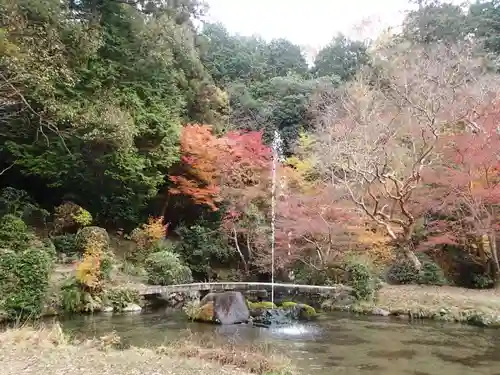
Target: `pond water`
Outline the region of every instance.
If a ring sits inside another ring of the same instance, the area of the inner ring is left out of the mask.
[[[80,316],[61,321],[64,329],[80,336],[99,337],[114,331],[127,343],[137,346],[155,346],[177,339],[188,329],[194,332],[212,334],[224,339],[245,343],[268,343],[292,359],[303,374],[320,375],[344,374],[349,375],[407,375],[500,375],[500,332],[493,329],[483,329],[453,324],[412,323],[384,318],[359,318],[343,314],[327,315],[312,323],[298,324],[273,329],[259,328],[245,325],[221,326],[188,322],[179,311],[165,311],[137,314]]]

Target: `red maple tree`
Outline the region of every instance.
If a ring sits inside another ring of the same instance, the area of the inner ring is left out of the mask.
[[[267,233],[269,226],[269,216],[272,152],[270,148],[263,143],[262,132],[252,132],[234,131],[226,134],[221,140],[225,147],[225,151],[219,160],[220,169],[222,173],[221,180],[222,195],[228,206],[226,214],[223,220],[222,228],[234,244],[239,254],[246,271],[249,271],[249,263],[256,257],[259,252],[269,244]]]
[[[195,125],[184,126],[181,138],[181,174],[169,176],[174,185],[169,191],[170,194],[180,194],[190,197],[195,204],[205,205],[215,211],[219,209],[219,205],[223,202],[227,205],[227,211],[223,221],[222,228],[234,243],[246,270],[257,238],[262,236],[262,221],[266,221],[268,228],[269,224],[266,215],[270,192],[271,149],[264,144],[261,132],[231,131],[220,137],[214,135],[209,125]],[[244,237],[244,246],[239,245]]]
[[[359,224],[359,216],[338,191],[327,185],[318,184],[315,189],[309,192],[294,192],[278,203],[278,218],[276,238],[277,252],[282,268],[298,262],[303,263],[313,269],[322,270],[339,262],[346,253],[352,249],[356,235],[351,229]]]
[[[457,244],[469,249],[479,262],[484,264],[492,259],[496,276],[500,276],[500,266],[497,249],[497,234],[500,227],[500,128],[498,124],[500,119],[500,101],[486,107],[461,131],[443,138],[440,147],[443,157],[442,162],[426,178],[436,204],[433,210],[435,214],[446,218],[432,220],[427,227],[431,233],[425,245],[434,246],[441,244]]]

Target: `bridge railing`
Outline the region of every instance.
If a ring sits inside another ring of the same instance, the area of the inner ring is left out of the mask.
[[[351,289],[343,285],[324,286],[318,285],[279,283],[247,282],[211,282],[209,283],[199,283],[181,284],[165,286],[150,286],[140,287],[137,289],[140,294],[145,295],[159,294],[176,293],[184,293],[206,291],[242,290],[261,289],[270,289],[274,287],[276,289],[286,289],[299,292],[322,293],[333,293],[340,290]]]

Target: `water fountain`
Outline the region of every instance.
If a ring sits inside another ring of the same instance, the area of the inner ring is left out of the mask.
[[[275,269],[275,232],[276,210],[276,194],[277,174],[277,170],[279,163],[283,162],[282,140],[278,130],[275,130],[274,135],[272,146],[272,177],[271,200],[271,301],[274,305],[274,291]]]

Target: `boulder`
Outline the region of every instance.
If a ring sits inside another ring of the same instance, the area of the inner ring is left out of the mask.
[[[381,308],[375,307],[372,311],[372,315],[381,316],[382,316],[386,317],[390,315],[390,312]]]
[[[244,323],[248,321],[250,317],[250,314],[244,296],[239,292],[232,292],[213,293],[209,293],[201,300],[200,304],[202,307],[211,302],[213,305],[213,321],[223,324],[233,324]]]
[[[104,306],[103,308],[102,306],[101,312],[106,313],[112,313],[114,310],[113,306]]]
[[[306,304],[291,302],[282,302],[281,308],[287,310],[291,319],[296,320],[309,320],[315,318],[317,314],[316,310],[311,306]]]
[[[140,312],[142,309],[139,305],[132,303],[130,303],[121,310],[124,312]]]
[[[194,320],[202,322],[208,322],[212,323],[215,322],[214,317],[214,305],[213,300],[202,305],[201,306],[197,312],[196,316]]]

